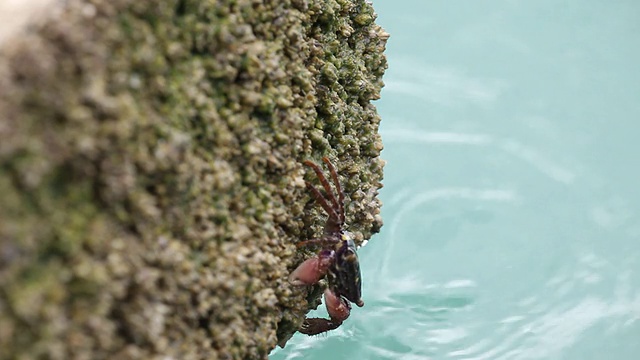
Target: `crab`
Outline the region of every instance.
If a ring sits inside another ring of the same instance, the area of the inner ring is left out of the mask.
[[[343,229],[345,221],[344,202],[344,196],[335,167],[326,156],[321,159],[327,166],[336,191],[334,193],[320,166],[310,161],[304,161],[304,164],[312,168],[325,191],[326,196],[312,184],[305,181],[306,186],[312,196],[328,214],[322,237],[296,243],[298,248],[309,245],[316,245],[321,246],[321,250],[313,257],[303,262],[290,274],[289,281],[294,285],[306,286],[315,284],[326,275],[329,284],[324,292],[324,302],[331,319],[317,318],[306,318],[298,331],[308,335],[316,335],[338,328],[350,315],[351,303],[355,303],[359,307],[365,306],[361,296],[361,273],[355,244],[349,233]]]

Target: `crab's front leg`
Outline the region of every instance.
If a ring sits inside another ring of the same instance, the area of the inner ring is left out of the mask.
[[[315,318],[306,318],[299,332],[309,335],[315,335],[335,329],[338,327],[349,317],[351,308],[349,303],[343,298],[337,294],[333,293],[328,287],[324,293],[325,304],[331,319]]]

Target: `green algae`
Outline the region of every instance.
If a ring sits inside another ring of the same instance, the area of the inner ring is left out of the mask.
[[[283,345],[301,323],[308,309],[318,306],[322,287],[293,287],[286,282],[289,272],[310,253],[298,253],[293,244],[320,233],[326,217],[305,191],[303,178],[311,179],[300,162],[328,155],[339,170],[347,198],[347,221],[358,242],[368,239],[381,227],[377,194],[382,176],[381,140],[377,132],[380,120],[371,101],[378,98],[386,63],[383,52],[387,35],[376,25],[372,6],[364,1],[187,1],[146,2],[93,0],[58,3],[49,17],[4,44],[0,52],[0,195],[0,358],[128,358],[241,359],[264,358],[278,343]]]

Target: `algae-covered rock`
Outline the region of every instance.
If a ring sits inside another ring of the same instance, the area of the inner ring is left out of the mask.
[[[51,1],[38,19],[21,25],[0,41],[0,358],[101,359],[111,358],[214,359],[260,359],[295,332],[309,308],[317,305],[319,289],[290,286],[286,277],[310,252],[298,252],[294,243],[319,235],[326,217],[306,192],[303,180],[313,178],[300,162],[328,156],[338,168],[347,199],[347,221],[358,242],[370,238],[382,225],[377,194],[382,176],[381,140],[377,132],[379,118],[371,101],[379,97],[386,62],[383,53],[387,34],[377,25],[371,4],[360,0],[238,0],[198,1],[73,0]]]

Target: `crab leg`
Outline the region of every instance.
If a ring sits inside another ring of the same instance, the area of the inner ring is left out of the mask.
[[[338,198],[339,218],[341,224],[343,224],[345,220],[344,207],[344,193],[342,190],[338,177],[336,169],[327,157],[323,157],[322,160],[327,166],[330,172],[331,177],[333,181],[339,198]],[[336,204],[335,197],[333,197],[334,199],[333,203]]]
[[[340,225],[339,223],[340,216],[336,213],[335,209],[330,206],[317,188],[308,182],[305,181],[306,187],[310,190],[313,197],[329,215],[329,219],[327,224],[332,226],[329,230],[334,231],[337,227],[339,232]]]
[[[324,189],[329,200],[335,209],[342,211],[341,205],[336,198],[334,193],[329,183],[326,178],[322,172],[321,168],[316,164],[307,160],[303,163],[312,168],[316,174]],[[330,164],[329,159],[323,156],[323,162]],[[340,214],[336,214],[338,219],[341,218]],[[330,165],[330,170],[332,169],[332,165]],[[336,169],[333,169],[334,174]],[[334,175],[332,172],[332,179]],[[334,180],[335,184],[337,182]]]
[[[303,241],[296,243],[296,247],[300,247],[305,246],[310,244],[317,245],[333,245],[339,241],[338,239],[334,239],[325,237],[325,238],[310,239],[310,240]]]

